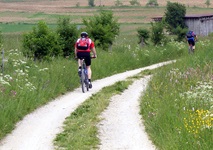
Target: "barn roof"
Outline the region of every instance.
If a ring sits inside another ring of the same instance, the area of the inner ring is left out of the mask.
[[[193,15],[188,14],[190,15],[185,15],[184,19],[195,19],[206,18],[213,17],[213,14],[191,14]],[[155,21],[159,21],[162,20],[162,16],[157,16],[159,17],[155,17],[151,18]]]

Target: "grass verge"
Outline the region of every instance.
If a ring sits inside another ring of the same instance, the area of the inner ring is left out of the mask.
[[[126,81],[120,81],[111,86],[103,88],[101,91],[96,94],[93,95],[81,105],[66,119],[65,123],[64,130],[62,133],[58,134],[55,140],[55,144],[57,145],[58,149],[92,149],[96,148],[99,143],[99,139],[97,137],[97,133],[98,133],[96,125],[100,120],[99,116],[104,109],[109,105],[110,99],[112,96],[120,93],[129,87],[128,86],[132,83],[131,79]]]

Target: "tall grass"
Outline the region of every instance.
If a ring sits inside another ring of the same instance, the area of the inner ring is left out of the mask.
[[[154,76],[145,95],[142,99],[141,106],[141,114],[145,120],[146,130],[155,144],[159,149],[174,150],[184,149],[191,150],[207,150],[212,149],[213,145],[213,95],[213,61],[212,63],[213,54],[212,50],[213,44],[208,40],[197,42],[197,49],[194,55],[187,55],[172,65],[165,67],[165,69],[159,70]]]

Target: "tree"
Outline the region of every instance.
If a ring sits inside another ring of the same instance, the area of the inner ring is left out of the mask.
[[[116,0],[115,2],[115,6],[122,6],[123,4],[120,0]]]
[[[150,37],[149,32],[147,29],[139,28],[137,30],[139,40],[139,44],[140,42],[141,46],[145,46],[143,45],[147,44],[147,41],[149,38]]]
[[[155,44],[153,45],[158,45],[164,43],[166,39],[166,37],[163,31],[164,29],[164,23],[162,20],[161,22],[151,23],[151,31],[152,29],[151,36],[151,41]]]
[[[185,15],[186,13],[186,9],[185,5],[180,4],[176,2],[174,3],[168,1],[167,4],[167,5],[165,13],[165,20],[167,24],[167,30],[172,33],[175,31],[172,31],[178,27],[178,26],[182,28],[185,28],[186,26],[184,20]]]
[[[95,6],[94,1],[95,0],[88,0],[88,4],[89,6],[94,7]]]
[[[45,59],[46,60],[50,59],[51,57],[60,56],[62,55],[62,44],[61,46],[59,35],[49,29],[45,22],[41,21],[37,24],[37,27],[33,27],[33,30],[23,35],[23,42],[24,52],[23,52],[25,56],[30,58],[34,58],[34,60],[41,60]]]
[[[131,0],[130,3],[132,5],[140,6],[140,2],[139,4],[138,0]]]
[[[205,4],[206,4],[208,8],[209,8],[209,7],[211,4],[210,0],[206,0]]]
[[[145,5],[148,6],[155,6],[153,7],[158,6],[158,4],[157,0],[148,0],[147,4]]]
[[[57,29],[57,33],[58,33],[61,39],[61,42],[63,46],[63,55],[64,57],[74,54],[74,50],[73,52],[75,42],[78,37],[78,32],[75,24],[70,24],[70,19],[68,18],[59,18],[58,23]]]
[[[83,22],[86,27],[85,29],[94,40],[96,45],[101,47],[106,50],[109,46],[113,44],[115,38],[119,33],[119,25],[116,18],[113,15],[112,11],[101,11],[99,15],[95,15],[94,17],[86,19],[84,17]]]

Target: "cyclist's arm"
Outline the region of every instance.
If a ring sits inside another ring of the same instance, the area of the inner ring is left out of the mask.
[[[74,55],[75,53],[75,58],[77,58],[77,48],[75,43]]]
[[[94,42],[92,42],[90,46],[90,50],[92,51],[93,55],[93,57],[97,58],[97,55]]]
[[[92,54],[93,52],[93,57],[97,58],[96,50],[94,46],[92,49],[91,47]]]

